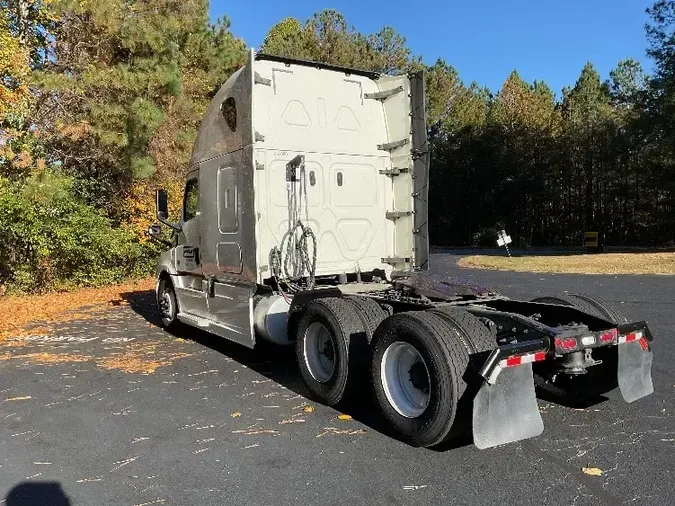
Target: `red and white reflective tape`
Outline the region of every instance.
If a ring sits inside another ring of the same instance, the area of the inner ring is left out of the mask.
[[[509,357],[500,361],[499,365],[503,368],[511,367],[534,362],[542,361],[546,359],[546,352],[537,352],[529,354]]]
[[[530,363],[542,361],[546,359],[546,352],[541,351],[527,354],[508,357],[499,361],[487,380],[487,382],[491,385],[495,383],[497,377],[504,368],[508,368]]]
[[[643,351],[645,351],[648,349],[649,345],[642,331],[636,331],[630,333],[626,335],[621,335],[618,340],[619,344],[623,343],[627,343],[631,342],[638,341]]]
[[[642,339],[644,336],[642,332],[640,331],[636,331],[630,333],[626,335],[620,335],[618,339],[619,344],[624,343],[636,341]]]

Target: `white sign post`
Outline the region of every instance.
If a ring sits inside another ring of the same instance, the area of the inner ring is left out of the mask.
[[[512,242],[511,236],[507,235],[506,230],[502,230],[498,232],[498,236],[497,243],[499,247],[504,246],[506,249],[508,256],[511,257],[510,251],[508,245],[508,244]]]

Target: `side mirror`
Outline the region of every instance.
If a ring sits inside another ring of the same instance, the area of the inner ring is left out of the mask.
[[[156,207],[157,217],[159,221],[176,230],[180,230],[181,229],[180,225],[173,223],[169,222],[168,219],[169,214],[168,209],[168,194],[166,190],[162,189],[156,189]]]
[[[167,220],[169,215],[168,214],[168,194],[166,190],[162,189],[158,189],[156,192],[156,204],[157,216],[160,221]]]

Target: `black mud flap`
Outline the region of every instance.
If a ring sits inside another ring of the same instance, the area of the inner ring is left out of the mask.
[[[528,363],[515,367],[504,368],[493,385],[486,383],[482,385],[473,402],[473,437],[475,446],[480,449],[484,449],[538,436],[543,432],[544,427],[537,403],[532,368],[532,364]]]
[[[630,403],[653,393],[653,386],[651,374],[653,355],[650,344],[644,337],[639,340],[618,344],[618,382],[621,393],[625,401]]]

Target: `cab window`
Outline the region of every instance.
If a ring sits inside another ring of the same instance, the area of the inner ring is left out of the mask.
[[[185,189],[183,212],[183,221],[186,222],[195,217],[198,209],[198,179],[194,178],[187,181]]]
[[[221,105],[221,112],[226,123],[229,129],[233,132],[235,132],[237,127],[237,118],[236,103],[234,97],[228,97]]]

